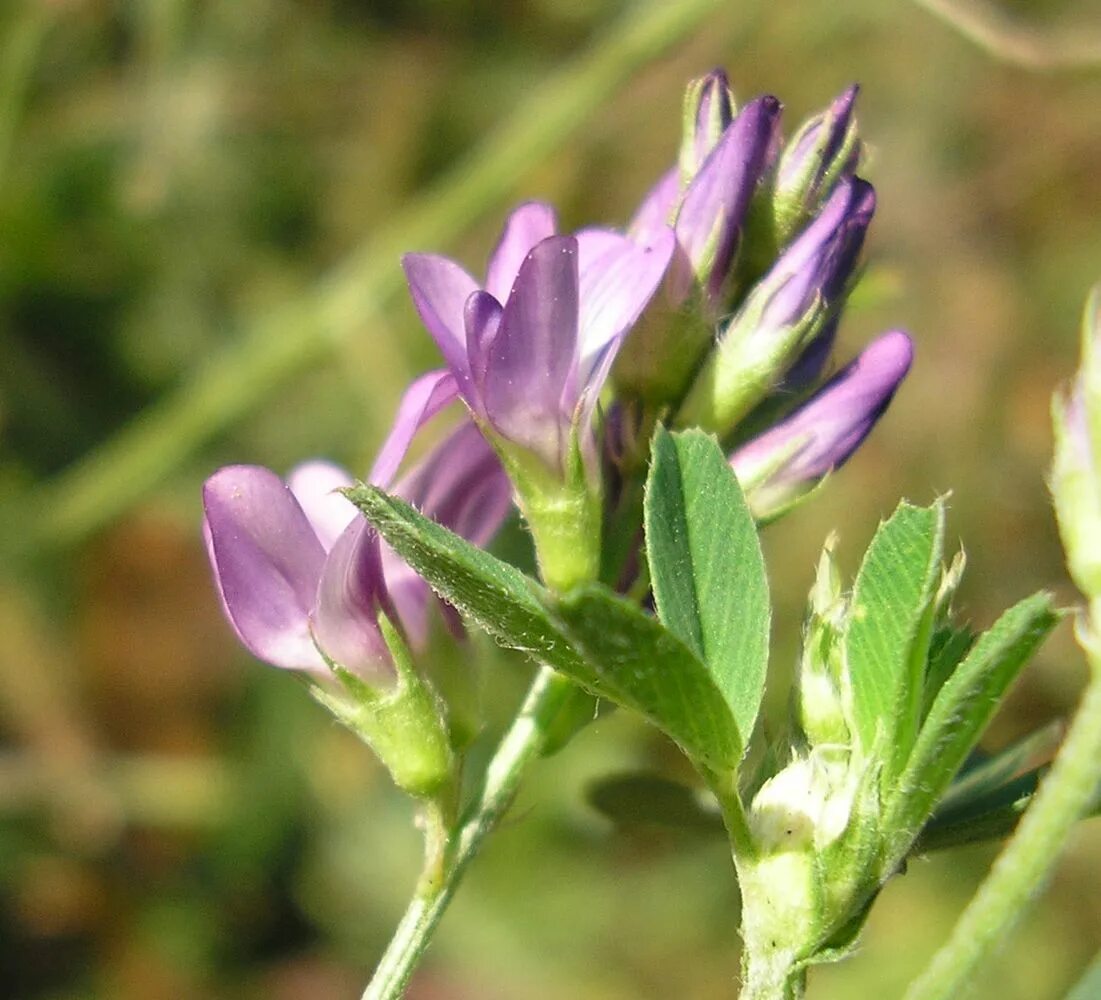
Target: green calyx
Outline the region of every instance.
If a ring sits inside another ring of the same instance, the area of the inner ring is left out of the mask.
[[[343,724],[367,743],[389,771],[398,786],[416,798],[450,804],[456,790],[457,766],[448,731],[445,708],[435,692],[415,668],[405,641],[384,613],[379,613],[378,622],[395,666],[398,681],[390,690],[382,690],[372,686],[339,664],[328,661],[343,690],[337,694],[315,686],[312,695]]]

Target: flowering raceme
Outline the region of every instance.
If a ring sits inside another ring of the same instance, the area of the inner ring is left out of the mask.
[[[1036,599],[988,640],[951,625],[951,598],[960,571],[943,569],[943,504],[901,507],[876,535],[849,595],[826,545],[791,698],[796,726],[773,726],[763,702],[773,621],[759,527],[782,516],[849,460],[882,416],[912,366],[914,343],[900,329],[882,333],[837,372],[829,360],[876,206],[875,190],[857,171],[861,154],[851,86],[782,143],[780,101],[765,94],[737,108],[725,74],[716,70],[688,87],[678,161],[646,196],[625,233],[592,227],[560,235],[552,206],[531,200],[511,211],[481,281],[443,255],[410,252],[401,259],[413,305],[446,364],[410,383],[365,486],[326,463],[308,463],[283,480],[268,469],[237,465],[218,471],[206,483],[204,532],[225,612],[243,645],[267,662],[311,675],[315,697],[371,745],[399,785],[421,800],[427,861],[414,901],[366,996],[396,1000],[466,864],[513,800],[523,767],[557,748],[593,718],[595,697],[641,713],[683,749],[715,795],[727,824],[742,891],[747,976],[772,986],[770,957],[777,954],[797,972],[840,947],[886,879],[898,871],[977,736],[960,728],[956,707],[936,709],[953,670],[971,671],[979,649],[1003,679],[1001,636],[1019,630],[1013,654],[1040,639],[1056,620],[1046,599]],[[462,635],[459,614],[540,668],[489,762],[468,753],[462,695],[445,643]],[[1081,487],[1097,428],[1086,422],[1081,386],[1066,403],[1059,479],[1079,509],[1074,538],[1096,535],[1097,491]],[[387,493],[420,428],[455,399],[470,417]],[[532,543],[539,572],[526,571],[485,550],[515,500]],[[884,598],[879,580],[901,574],[905,582]],[[925,762],[921,739],[928,725],[935,759]],[[455,636],[431,626],[436,606]],[[940,750],[954,740],[956,756],[942,766]]]

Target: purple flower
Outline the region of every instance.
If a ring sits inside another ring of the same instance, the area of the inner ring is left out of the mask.
[[[394,670],[377,622],[380,611],[395,619],[415,648],[425,640],[429,588],[383,544],[350,502],[334,491],[353,482],[343,470],[324,462],[309,462],[293,471],[286,482],[269,470],[258,466],[231,466],[218,470],[204,485],[204,535],[224,611],[242,643],[257,657],[276,666],[305,671],[324,678],[330,674],[324,656],[368,680],[391,678]],[[476,429],[466,423],[395,487],[395,492],[419,507],[423,513],[481,545],[489,541],[509,509],[509,486],[495,456]]]
[[[782,421],[738,449],[729,460],[759,520],[779,512],[815,486],[823,477],[843,464],[853,454],[886,409],[911,364],[914,349],[908,334],[892,330],[873,341],[858,357]]]
[[[681,424],[699,425],[724,435],[790,371],[805,384],[817,374],[826,359],[832,339],[836,311],[850,283],[875,206],[875,191],[866,181],[856,178],[840,183],[815,220],[799,235],[752,291],[720,336],[719,344],[694,383],[677,418]]]
[[[561,475],[576,435],[586,453],[592,450],[590,427],[595,405],[619,346],[659,285],[673,251],[674,237],[667,227],[656,228],[644,244],[607,230],[588,229],[571,236],[557,236],[553,209],[535,201],[515,209],[490,260],[484,289],[456,262],[432,254],[408,254],[402,259],[415,306],[447,362],[447,373],[432,373],[434,401],[461,396],[478,423],[502,439],[534,453]]]

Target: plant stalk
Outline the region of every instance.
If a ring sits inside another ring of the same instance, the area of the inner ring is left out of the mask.
[[[434,827],[432,814],[427,818],[425,866],[412,899],[363,995],[361,1000],[398,1000],[403,994],[469,864],[512,803],[525,768],[542,751],[555,718],[580,691],[573,683],[545,666],[538,673],[519,712],[488,765],[480,792],[451,831]]]

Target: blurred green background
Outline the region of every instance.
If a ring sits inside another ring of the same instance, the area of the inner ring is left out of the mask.
[[[317,454],[365,471],[405,382],[436,359],[400,288],[401,249],[446,250],[478,271],[510,203],[527,196],[554,200],[566,226],[622,222],[677,149],[681,92],[689,77],[723,64],[742,98],[769,90],[784,99],[788,131],[854,79],[880,203],[865,287],[842,329],[841,358],[888,325],[910,328],[919,344],[916,369],[879,430],[818,500],[766,534],[781,668],[791,662],[803,598],[823,536],[839,526],[847,569],[900,494],[921,502],[951,492],[951,528],[971,557],[961,605],[979,626],[1023,594],[1045,586],[1071,602],[1043,481],[1050,451],[1049,394],[1074,369],[1079,309],[1101,266],[1101,66],[1037,73],[992,58],[916,4],[862,0],[688,4],[702,11],[636,51],[630,33],[653,9],[623,0],[352,0],[200,2],[193,0],[21,0],[0,11],[0,746],[0,995],[22,998],[357,997],[412,887],[420,849],[410,810],[363,747],[333,724],[290,677],[249,660],[219,616],[198,535],[200,481],[221,463],[246,461],[282,469]],[[474,866],[409,996],[416,998],[720,998],[735,993],[737,890],[723,844],[661,831],[616,832],[585,804],[585,785],[603,774],[640,766],[685,775],[674,749],[621,712],[594,724],[553,761],[534,769],[509,820]],[[895,996],[940,943],[995,853],[980,847],[916,862],[882,894],[857,957],[811,975],[812,997]],[[1080,826],[1051,886],[997,961],[985,967],[973,995],[1008,1000],[1060,997],[1101,943],[1101,848],[1096,824]],[[1071,710],[1085,673],[1067,626],[1043,650],[988,736],[997,745]],[[1077,41],[1101,25],[1097,0],[1003,0],[1004,12]],[[486,713],[498,724],[515,704],[529,667],[487,656]]]

